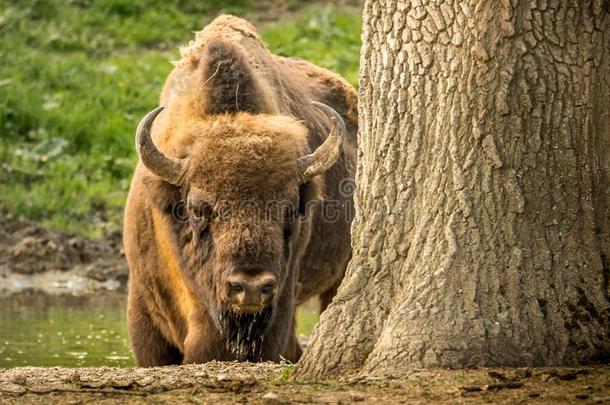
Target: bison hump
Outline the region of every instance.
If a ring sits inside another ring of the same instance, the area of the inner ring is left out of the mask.
[[[242,45],[220,39],[213,39],[205,44],[199,66],[201,74],[203,98],[202,102],[204,113],[209,114],[235,113],[242,111],[254,113],[267,113],[272,114],[277,112],[277,107],[273,93],[262,70],[257,69],[266,62],[245,49]]]

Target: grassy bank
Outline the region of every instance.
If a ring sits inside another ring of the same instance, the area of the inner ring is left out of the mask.
[[[133,146],[133,133],[141,116],[156,105],[162,84],[178,55],[178,46],[189,41],[194,30],[200,29],[220,12],[229,12],[253,20],[272,51],[281,54],[301,57],[338,72],[356,85],[360,36],[360,10],[352,7],[337,7],[294,0],[276,1],[221,0],[207,1],[184,0],[171,4],[157,0],[56,0],[0,1],[0,208],[4,215],[18,216],[41,222],[48,226],[76,231],[90,235],[100,235],[105,228],[116,229],[120,227],[121,215],[132,169],[136,162]]]

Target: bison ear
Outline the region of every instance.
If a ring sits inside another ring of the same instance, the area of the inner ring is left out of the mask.
[[[254,69],[252,61],[256,59],[256,55],[252,55],[239,44],[231,43],[218,39],[206,43],[200,62],[202,100],[204,100],[204,114],[236,113],[240,111],[272,114],[277,113],[278,109],[272,90],[262,72]],[[260,44],[251,44],[255,47],[260,47]],[[256,49],[251,52],[255,53]]]

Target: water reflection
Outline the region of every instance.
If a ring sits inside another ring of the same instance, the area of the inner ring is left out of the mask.
[[[126,295],[122,293],[108,293],[104,295],[80,297],[68,296],[52,296],[41,294],[15,295],[8,297],[0,297],[0,367],[33,366],[104,366],[127,367],[135,365],[131,353],[127,336],[126,313]],[[297,318],[297,334],[309,335],[318,319],[316,302],[308,302],[300,308]]]

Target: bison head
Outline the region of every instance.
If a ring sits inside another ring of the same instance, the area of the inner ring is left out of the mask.
[[[308,153],[308,139],[306,127],[290,117],[273,115],[240,113],[191,118],[183,121],[172,119],[171,114],[155,128],[166,141],[164,150],[175,158],[162,153],[153,142],[151,135],[152,124],[164,107],[157,108],[144,117],[137,128],[136,145],[140,160],[148,170],[173,187],[180,198],[176,203],[184,209],[174,216],[177,244],[180,251],[184,276],[193,294],[199,297],[216,326],[236,348],[255,346],[275,315],[278,305],[291,305],[292,298],[286,298],[287,290],[294,287],[296,275],[291,272],[309,237],[309,228],[307,203],[318,195],[316,177],[330,168],[338,159],[345,134],[345,125],[339,114],[325,104],[313,103],[330,117],[332,125],[329,137],[312,153]]]

